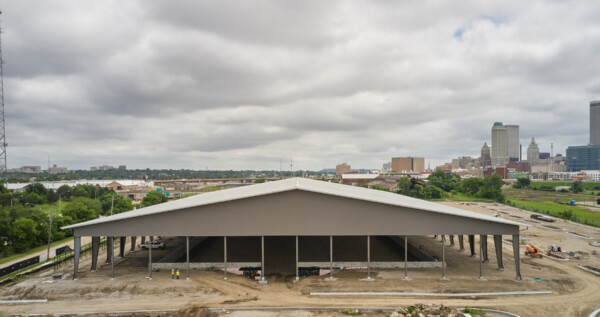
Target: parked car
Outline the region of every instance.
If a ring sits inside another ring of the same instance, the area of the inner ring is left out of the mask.
[[[530,217],[530,218],[539,220],[549,222],[555,222],[556,220],[552,218],[537,214],[532,214]]]
[[[147,242],[139,245],[139,248],[143,249],[147,249],[150,247],[153,249],[164,249],[165,247],[164,243],[163,243],[156,241],[152,241],[151,243]]]

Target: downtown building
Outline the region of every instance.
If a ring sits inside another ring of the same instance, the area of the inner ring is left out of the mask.
[[[492,137],[491,160],[491,165],[494,167],[505,167],[508,162],[513,161],[520,161],[520,152],[519,129],[519,125],[505,125],[501,122],[495,122],[491,131]]]
[[[590,101],[590,144],[583,146],[571,146],[567,148],[566,161],[567,171],[571,172],[575,172],[583,170],[600,170],[600,101]]]

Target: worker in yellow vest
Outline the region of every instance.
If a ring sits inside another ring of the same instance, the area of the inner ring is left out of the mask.
[[[175,277],[175,268],[173,268],[171,272],[172,278],[173,280]]]
[[[178,268],[176,272],[177,279],[179,279],[180,272]]]

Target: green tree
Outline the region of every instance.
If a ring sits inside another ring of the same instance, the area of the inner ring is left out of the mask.
[[[263,183],[267,180],[264,178],[258,178],[254,180],[254,183]]]
[[[72,202],[62,210],[62,215],[64,216],[67,223],[77,223],[97,218],[98,215],[95,209],[89,209],[85,202],[80,201]]]
[[[149,192],[142,200],[142,205],[143,207],[147,207],[153,205],[162,203],[168,201],[167,196],[166,198],[163,194],[156,192]]]
[[[117,214],[123,212],[132,210],[133,208],[131,199],[126,199],[121,196],[117,194],[114,194],[114,199],[113,214]],[[113,192],[106,191],[100,196],[99,200],[102,206],[102,215],[110,215],[111,208],[113,196]]]
[[[450,174],[440,170],[433,173],[429,175],[428,180],[431,185],[439,188],[447,192],[448,192],[458,187],[460,183],[460,177],[456,175]]]
[[[526,188],[530,186],[531,184],[531,180],[528,178],[524,177],[520,177],[516,180],[518,181],[514,184],[513,183],[513,188]]]
[[[572,192],[575,193],[583,192],[584,190],[583,183],[580,181],[574,181],[571,187]]]
[[[35,245],[37,241],[37,237],[39,232],[36,228],[36,224],[33,220],[24,218],[19,218],[13,222],[12,227],[12,237],[14,238],[13,245],[16,252],[23,252]]]
[[[400,192],[399,193],[403,195],[410,196],[410,192],[412,185],[412,183],[409,178],[405,177],[401,177],[398,183],[400,190]]]
[[[46,188],[40,183],[32,183],[34,184],[30,184],[25,187],[25,192],[29,194],[34,193],[40,196],[46,196],[47,192]]]
[[[457,190],[468,195],[472,196],[476,195],[482,185],[483,187],[484,180],[480,178],[471,177],[464,180],[460,183],[460,185]]]
[[[499,175],[495,175],[491,176],[485,176],[483,184],[479,190],[477,194],[478,197],[496,200],[499,202],[503,202],[505,199],[501,189],[504,183],[502,179]]]
[[[47,196],[46,194],[47,201],[48,203],[52,203],[57,201],[58,200],[58,196],[54,190],[52,189],[51,189],[47,191]]]

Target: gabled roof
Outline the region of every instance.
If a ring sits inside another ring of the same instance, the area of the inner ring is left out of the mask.
[[[321,181],[303,178],[292,178],[282,180],[206,193],[182,199],[143,208],[111,216],[63,227],[65,229],[83,227],[87,226],[164,213],[195,207],[205,206],[256,197],[296,190],[346,198],[393,206],[402,207],[442,214],[517,226],[525,225],[515,222],[436,203],[397,194],[388,192]]]

